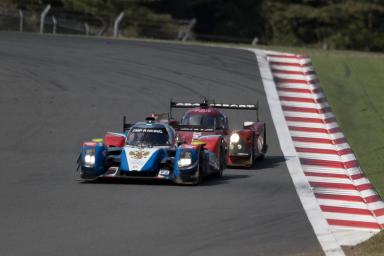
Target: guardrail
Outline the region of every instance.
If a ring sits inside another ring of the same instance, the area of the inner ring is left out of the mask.
[[[196,23],[196,19],[188,20],[178,20],[172,19],[161,22],[157,21],[140,19],[128,16],[123,11],[115,17],[98,17],[76,12],[67,12],[56,10],[49,5],[39,10],[3,9],[0,6],[0,30],[16,31],[23,32],[54,33],[67,34],[80,34],[98,36],[129,37],[145,37],[166,39],[181,40],[194,40],[193,29]]]
[[[208,34],[198,34],[194,31],[197,23],[196,19],[185,20],[168,18],[166,19],[153,20],[135,17],[122,12],[114,17],[109,17],[95,16],[83,13],[59,10],[48,5],[42,7],[38,10],[5,9],[0,7],[0,30],[43,33],[62,34],[74,34],[92,36],[106,36],[134,38],[150,38],[170,40],[189,41],[195,40],[217,42],[250,44],[254,45],[258,43],[258,38],[242,38],[225,36]]]

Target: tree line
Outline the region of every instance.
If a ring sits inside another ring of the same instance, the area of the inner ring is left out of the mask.
[[[110,19],[120,12],[125,10],[129,17],[134,17],[139,20],[167,21],[173,19],[189,19],[196,18],[197,22],[194,30],[197,39],[202,38],[230,38],[236,42],[236,38],[250,41],[256,37],[261,44],[296,46],[310,46],[337,49],[349,49],[371,51],[384,51],[384,0],[378,0],[244,0],[111,0],[2,0],[16,6],[24,8],[35,8],[40,5],[51,3],[55,8],[85,13],[89,15],[106,17]]]

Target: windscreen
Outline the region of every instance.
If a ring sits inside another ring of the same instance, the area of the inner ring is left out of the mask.
[[[182,125],[200,126],[204,128],[208,128],[212,129],[216,128],[223,128],[224,126],[224,118],[220,116],[216,115],[212,115],[193,113],[187,113],[183,118],[181,122]]]
[[[127,140],[127,144],[129,145],[136,146],[165,146],[170,145],[169,140],[169,136],[165,128],[133,128],[129,133]]]

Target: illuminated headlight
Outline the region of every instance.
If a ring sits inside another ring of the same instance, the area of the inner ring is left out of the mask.
[[[183,167],[190,166],[192,164],[192,160],[188,158],[182,158],[178,161],[178,165],[179,167]]]
[[[84,159],[84,163],[86,167],[93,167],[95,163],[95,150],[93,149],[89,149],[91,150],[86,150],[85,153]]]
[[[230,138],[230,141],[231,143],[235,143],[239,142],[240,138],[240,137],[237,133],[233,133]]]
[[[182,152],[180,159],[178,161],[178,166],[181,167],[186,167],[191,165],[192,163],[192,157],[191,152]]]

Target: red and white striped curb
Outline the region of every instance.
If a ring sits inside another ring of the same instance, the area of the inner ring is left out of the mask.
[[[299,55],[271,53],[267,55],[282,109],[295,149],[299,157],[304,173],[307,178],[327,223],[334,229],[340,230],[344,229],[377,231],[384,228],[384,203],[362,171],[351,148],[340,129],[323,92],[309,57]]]

